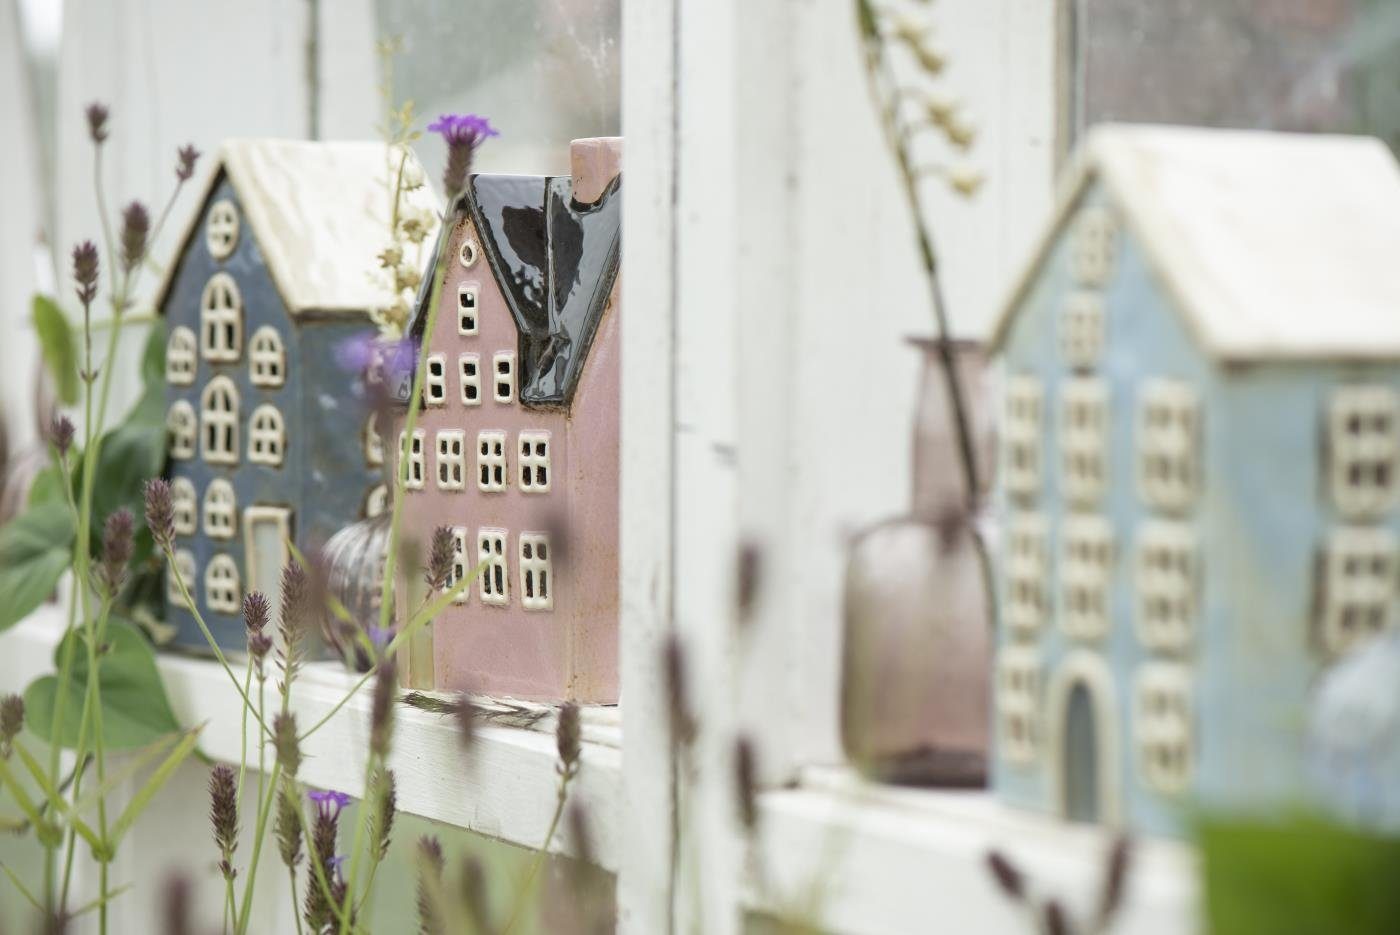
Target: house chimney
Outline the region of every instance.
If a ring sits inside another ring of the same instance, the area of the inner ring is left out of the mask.
[[[621,170],[623,137],[598,137],[572,140],[570,148],[571,169],[574,200],[583,204],[591,204],[599,198],[612,180]]]

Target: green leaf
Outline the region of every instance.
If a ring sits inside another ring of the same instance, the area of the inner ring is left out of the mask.
[[[149,804],[155,795],[178,767],[194,749],[200,730],[197,728],[186,733],[174,749],[156,769],[132,798],[111,829],[111,838],[114,844],[119,843],[131,826]]]
[[[32,320],[40,345],[43,358],[53,378],[61,402],[66,405],[76,404],[78,397],[78,365],[77,350],[72,329],[65,315],[52,299],[36,293],[32,301]]]
[[[51,595],[60,577],[70,564],[75,531],[69,508],[62,501],[49,501],[30,508],[0,529],[0,631],[4,631],[30,613]]]
[[[147,745],[180,728],[169,702],[155,662],[154,650],[133,624],[113,617],[107,627],[107,651],[99,661],[104,744],[111,750],[127,750]],[[86,647],[80,643],[74,647],[74,662],[65,705],[62,745],[70,749],[76,745],[80,717],[84,703],[89,671]],[[27,724],[37,736],[49,742],[58,683],[57,675],[46,675],[31,683],[25,693]],[[71,631],[55,650],[55,666],[57,670],[67,640],[81,640],[80,634]]]
[[[63,474],[57,465],[50,464],[39,471],[35,476],[29,494],[28,505],[32,507],[50,502],[67,503],[63,491]]]

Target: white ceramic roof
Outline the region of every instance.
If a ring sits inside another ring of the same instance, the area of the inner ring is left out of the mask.
[[[1013,316],[1084,191],[1099,179],[1204,350],[1223,360],[1374,358],[1400,357],[1400,170],[1386,146],[1372,138],[1170,127],[1108,126],[1092,130],[1063,184],[1054,217],[997,318],[990,341],[999,345]]]
[[[396,171],[398,154],[379,142],[317,142],[275,139],[237,139],[224,142],[214,166],[206,173],[206,185],[156,295],[156,308],[161,305],[191,236],[204,236],[198,226],[208,195],[225,171],[242,202],[242,236],[255,235],[276,286],[291,312],[355,313],[389,304],[394,298],[384,277],[378,275],[378,255],[389,245],[390,171]],[[443,204],[427,182],[402,198],[405,208],[429,209],[434,219],[425,244],[433,244]],[[422,173],[416,157],[409,151],[408,163]]]

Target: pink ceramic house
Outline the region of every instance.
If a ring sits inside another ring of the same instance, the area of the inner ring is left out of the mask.
[[[480,579],[432,625],[431,652],[420,643],[406,665],[412,684],[537,700],[612,703],[618,698],[618,511],[620,138],[576,140],[571,147],[571,177],[473,175],[452,217],[441,258],[448,268],[434,330],[426,335],[426,297],[410,330],[429,344],[423,408],[412,439],[397,432],[409,468],[403,515],[404,533],[425,545],[435,527],[450,524],[456,537],[458,576],[485,560]]]

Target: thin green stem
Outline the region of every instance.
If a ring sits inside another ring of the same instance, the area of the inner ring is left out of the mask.
[[[53,717],[51,722],[49,756],[49,776],[59,775],[65,711],[75,652],[75,640],[69,638],[74,632],[78,602],[77,588],[79,584],[75,573],[70,584],[68,618],[63,637],[64,643],[59,669]],[[44,873],[45,910],[51,917],[57,908],[55,900],[57,848],[46,840],[45,844]],[[71,483],[65,470],[63,481],[68,498],[72,502]],[[81,763],[80,755],[77,762]]]
[[[348,935],[348,923],[351,916],[350,908],[355,902],[356,886],[362,854],[362,839],[368,822],[377,803],[379,792],[375,781],[375,767],[381,764],[378,757],[372,754],[367,756],[362,784],[363,793],[357,810],[355,826],[351,849],[351,866],[346,888],[345,902],[339,930],[340,935]]]
[[[521,917],[527,906],[533,893],[534,881],[548,855],[549,848],[556,833],[566,805],[569,784],[576,772],[570,771],[561,772],[555,809],[543,843],[535,855],[517,892],[512,911],[506,926],[502,931],[502,935],[509,935]]]
[[[241,710],[240,757],[238,778],[236,787],[238,799],[241,803],[247,760],[247,738],[248,716],[252,704],[245,704]],[[248,659],[245,674],[243,697],[248,699],[251,686],[253,671],[253,660],[251,654]]]
[[[292,914],[296,924],[297,935],[303,935],[303,929],[299,906],[296,869],[289,865],[288,870],[290,881],[290,887],[292,910]]]
[[[237,930],[240,934],[246,932],[251,916],[251,902],[267,823],[279,792],[278,787],[281,767],[279,763],[274,768],[267,785],[267,793],[265,797],[260,794],[259,807],[252,854],[247,872],[241,908],[236,917],[239,921]]]

